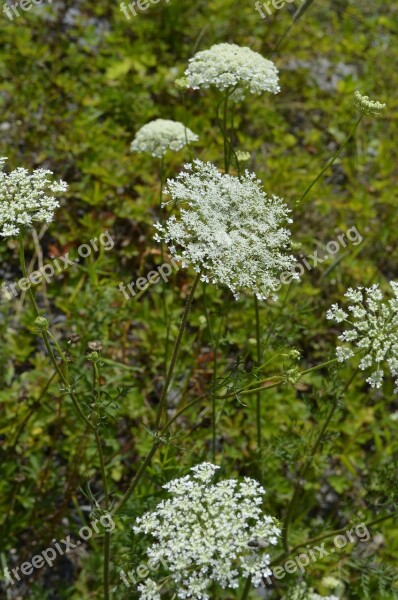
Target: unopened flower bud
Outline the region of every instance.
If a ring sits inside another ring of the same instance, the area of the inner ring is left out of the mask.
[[[290,350],[288,354],[289,358],[293,361],[299,360],[299,359],[301,355],[300,351],[298,351],[298,350],[294,348]]]
[[[87,360],[94,363],[98,362],[98,361],[100,358],[100,354],[97,352],[92,352],[87,355]]]
[[[44,317],[37,317],[34,322],[34,329],[36,333],[42,333],[47,332],[49,328],[49,324],[47,319]]]

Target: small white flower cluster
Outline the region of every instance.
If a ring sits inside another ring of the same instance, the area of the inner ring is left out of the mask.
[[[193,89],[208,88],[213,85],[221,91],[236,87],[233,98],[236,100],[244,99],[246,93],[259,94],[266,92],[276,93],[280,91],[278,75],[278,71],[274,63],[247,47],[241,47],[235,44],[222,43],[214,45],[209,49],[196,53],[189,61],[189,65],[185,72],[187,81],[186,86]]]
[[[354,304],[348,306],[349,314],[336,304],[332,305],[326,315],[327,319],[333,320],[337,323],[347,322],[352,328],[343,332],[338,338],[349,345],[336,348],[336,354],[338,359],[341,363],[355,355],[350,344],[366,352],[359,364],[360,369],[364,370],[376,365],[376,369],[366,381],[373,387],[380,388],[382,384],[384,372],[379,365],[386,360],[392,375],[395,379],[395,392],[398,392],[398,282],[390,282],[394,297],[387,302],[383,302],[383,295],[377,284],[365,289],[361,287],[354,289],[350,288],[344,296]]]
[[[362,96],[358,90],[354,94],[354,104],[357,109],[362,113],[366,115],[371,116],[377,117],[381,116],[386,108],[386,104],[375,101],[370,100],[368,96]]]
[[[176,179],[167,181],[167,191],[175,201],[181,201],[180,219],[173,215],[163,224],[154,224],[159,233],[154,236],[157,241],[165,240],[172,255],[184,265],[191,263],[198,273],[202,270],[202,280],[218,285],[227,285],[237,298],[240,291],[255,293],[260,300],[273,295],[280,285],[277,275],[283,271],[292,272],[296,260],[285,252],[289,245],[290,231],[281,225],[293,221],[287,217],[290,211],[280,198],[266,195],[255,175],[246,171],[242,178],[220,173],[215,165],[197,160],[185,166],[186,171],[179,174]],[[181,255],[177,252],[175,244],[183,249]],[[294,272],[293,278],[300,278]]]
[[[50,170],[36,169],[30,174],[25,168],[18,168],[8,174],[2,171],[7,158],[3,156],[0,160],[0,235],[4,238],[19,236],[23,229],[32,227],[34,221],[48,223],[53,220],[54,213],[59,204],[54,195],[48,195],[48,193],[55,194],[65,192],[68,185],[62,181],[53,181],[48,177],[54,174]]]
[[[329,596],[322,596],[314,592],[313,588],[309,587],[305,582],[302,582],[293,588],[289,590],[282,600],[340,600],[338,596],[333,595]]]
[[[209,599],[209,586],[214,582],[223,588],[234,589],[239,587],[240,579],[250,577],[254,586],[259,586],[263,578],[271,575],[269,555],[262,550],[268,546],[276,544],[281,531],[272,517],[261,514],[262,495],[266,492],[257,481],[247,477],[241,482],[234,479],[210,483],[218,467],[209,463],[202,463],[191,469],[193,474],[173,480],[164,486],[173,498],[162,501],[155,510],[138,519],[134,532],[150,534],[157,539],[147,551],[148,556],[156,561],[161,560],[167,564],[179,598]],[[154,580],[146,580],[139,588],[142,600],[159,600],[160,596]]]
[[[131,152],[148,153],[155,157],[162,158],[168,149],[178,151],[186,145],[199,139],[198,136],[183,124],[175,121],[162,119],[157,119],[141,127],[137,133],[131,145]]]

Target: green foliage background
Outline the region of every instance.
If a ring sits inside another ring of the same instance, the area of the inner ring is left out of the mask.
[[[181,120],[201,137],[195,147],[166,157],[167,176],[173,176],[193,154],[222,166],[222,140],[215,123],[215,93],[180,92],[174,84],[194,52],[220,42],[244,44],[274,60],[280,70],[281,94],[250,98],[239,107],[237,147],[251,152],[250,166],[264,182],[265,189],[284,198],[294,211],[293,237],[299,253],[310,254],[354,226],[364,238],[303,276],[302,282],[282,289],[279,301],[262,304],[264,360],[293,347],[301,351],[300,369],[308,368],[333,356],[338,330],[325,320],[326,309],[341,298],[347,287],[397,279],[397,170],[398,4],[379,0],[314,0],[278,50],[276,46],[299,3],[289,4],[263,21],[251,1],[214,0],[208,1],[169,0],[127,20],[115,2],[54,1],[50,7],[44,2],[10,21],[2,11],[0,59],[1,155],[9,156],[8,168],[45,166],[70,184],[66,199],[50,228],[40,231],[40,246],[31,239],[28,252],[32,269],[68,251],[75,257],[79,246],[108,229],[116,243],[112,251],[98,253],[38,290],[39,300],[68,353],[85,402],[90,402],[92,372],[85,358],[90,342],[99,341],[103,347],[102,385],[110,400],[105,438],[107,459],[115,490],[124,490],[153,441],[149,431],[164,377],[166,334],[162,304],[163,288],[172,318],[169,336],[174,339],[193,275],[181,270],[168,286],[155,285],[140,298],[125,300],[118,288],[162,263],[152,226],[158,216],[159,164],[148,156],[130,154],[129,145],[139,127],[157,117]],[[378,391],[369,389],[361,372],[344,395],[340,392],[353,373],[352,365],[307,376],[300,384],[279,387],[262,394],[264,450],[257,454],[254,398],[236,398],[217,407],[217,460],[226,476],[248,475],[261,479],[268,492],[264,503],[267,511],[282,519],[291,494],[298,467],[326,413],[330,396],[338,394],[341,404],[319,457],[313,462],[292,532],[292,544],[350,524],[371,520],[397,506],[397,422],[390,417],[398,408],[391,379]],[[46,386],[53,369],[42,345],[32,331],[33,314],[24,295],[0,306],[0,455],[1,567],[19,564],[87,522],[90,496],[101,496],[96,449],[55,380]],[[254,314],[251,299],[234,300],[225,290],[198,290],[170,398],[170,408],[211,390],[214,346],[206,321],[206,310],[214,328],[224,325],[218,349],[220,381],[229,376],[242,383],[255,366]],[[163,447],[117,525],[112,582],[117,599],[135,597],[118,579],[117,570],[135,568],[143,556],[143,544],[130,535],[133,518],[158,501],[162,484],[201,460],[211,460],[210,399],[185,414],[169,444]],[[397,598],[398,529],[392,520],[372,528],[373,544],[367,554],[351,546],[332,558],[312,564],[305,576],[315,587],[322,576],[333,574],[346,582],[345,598]],[[101,539],[93,539],[82,552],[58,561],[53,569],[39,571],[20,586],[19,598],[100,599]],[[343,141],[357,117],[351,99],[356,89],[389,105],[384,119],[365,119],[342,156],[314,188],[304,204],[295,210],[294,202]],[[16,245],[11,241],[0,244],[1,275],[4,280],[20,279]],[[272,598],[280,598],[296,576],[288,576],[275,587]],[[283,356],[271,362],[270,376],[289,365]]]

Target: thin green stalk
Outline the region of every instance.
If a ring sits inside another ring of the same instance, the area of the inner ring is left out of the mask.
[[[103,485],[105,498],[105,508],[109,512],[109,494],[107,481],[102,447],[100,438],[97,429],[89,420],[83,412],[71,387],[67,358],[55,337],[48,331],[42,331],[41,334],[47,351],[58,376],[68,392],[76,411],[80,417],[91,430],[94,430],[97,449],[100,461],[101,477]],[[110,547],[110,535],[106,533],[104,539],[104,600],[109,600],[109,569]],[[22,273],[26,279],[27,275],[23,238],[19,238],[19,254]],[[50,339],[53,341],[60,355],[60,357],[65,367],[66,376],[61,370],[50,343]],[[29,287],[29,297],[37,318],[39,313],[32,289]],[[99,376],[98,378],[98,386],[99,384]]]
[[[42,335],[47,351],[54,366],[71,399],[75,409],[79,416],[90,429],[95,431],[95,427],[83,412],[75,395],[71,388],[69,372],[67,360],[55,337],[48,331],[46,332],[42,332]],[[59,367],[59,366],[50,343],[50,339],[54,342],[56,346],[66,370],[67,378]]]
[[[160,184],[159,203],[159,209],[161,212],[163,199],[164,179],[164,156],[162,156],[160,160],[159,176],[160,180]]]
[[[113,515],[120,511],[124,506],[131,496],[136,488],[141,478],[145,472],[158,448],[159,448],[162,442],[159,438],[156,438],[154,442],[150,451],[143,462],[137,473],[131,482],[128,488],[123,496],[110,513]]]
[[[282,532],[282,541],[285,552],[289,552],[288,537],[288,533],[291,520],[297,502],[301,493],[301,486],[300,481],[304,479],[311,464],[313,458],[316,454],[337,407],[337,399],[335,396],[325,421],[316,439],[308,458],[298,476],[291,501],[288,508]],[[358,366],[352,375],[345,385],[342,394],[344,395],[355,378],[359,370]]]
[[[282,530],[282,542],[285,552],[289,552],[288,536],[289,532],[289,528],[293,514],[301,492],[301,482],[305,477],[316,453],[321,443],[332,418],[337,407],[337,399],[334,397],[325,421],[319,433],[307,459],[299,473],[294,489],[292,497],[288,507]]]
[[[213,354],[213,373],[212,380],[213,386],[215,386],[217,377],[217,369],[218,365],[217,360],[219,336],[215,337],[208,309],[207,294],[206,295],[207,285],[205,281],[203,284],[203,302],[207,325],[210,334]],[[215,395],[213,390],[211,401],[211,405],[212,415],[211,419],[212,437],[211,447],[212,461],[214,464],[216,461],[216,431],[217,409],[217,404]]]
[[[285,39],[288,35],[294,25],[310,6],[314,0],[305,0],[303,4],[299,7],[292,17],[292,21],[280,38],[277,42],[274,49],[274,54],[278,50]]]
[[[270,566],[274,566],[280,563],[299,549],[311,545],[328,538],[347,532],[347,525],[339,529],[308,539],[304,542],[298,544],[294,546],[287,552],[281,554],[271,561]],[[394,517],[397,516],[395,512],[377,518],[367,523],[366,522],[366,527],[370,527],[374,525]]]
[[[207,397],[206,393],[193,399],[180,409],[170,418],[159,432],[153,444],[151,449],[146,457],[139,470],[133,479],[124,495],[112,511],[112,514],[117,513],[126,503],[133,493],[158,449],[163,443],[162,437],[170,428],[173,423],[178,420],[181,415]],[[324,367],[337,361],[334,359],[302,372],[305,374]],[[278,386],[283,380],[281,380],[265,388],[261,388],[262,391]],[[223,396],[217,396],[217,398],[225,399],[229,397],[234,397],[235,393]],[[257,390],[249,390],[249,393],[255,392]]]
[[[168,355],[169,349],[169,345],[170,325],[167,307],[166,290],[164,284],[161,289],[161,293],[163,308],[163,312],[166,330],[166,336],[164,356],[165,374],[167,373]],[[159,193],[159,217],[161,223],[162,221],[162,204],[163,200],[164,180],[164,156],[162,156],[160,160],[159,171],[160,188]],[[161,263],[163,264],[165,261],[165,256],[163,240],[160,245]]]
[[[110,532],[106,530],[104,534],[103,551],[103,559],[104,563],[103,568],[103,580],[104,600],[109,600],[110,598],[110,537]]]
[[[105,531],[103,543],[103,580],[104,600],[109,600],[110,596],[110,531]],[[104,499],[105,510],[109,513],[110,505],[110,500],[108,483],[105,465],[104,455],[101,440],[98,431],[98,422],[95,431],[95,438],[97,450],[99,458],[101,477],[103,483]],[[98,366],[94,361],[93,366],[96,394],[96,403],[98,407],[100,407],[101,399],[101,386],[100,375]]]
[[[181,347],[182,340],[184,332],[196,289],[200,279],[201,274],[199,271],[196,276],[189,295],[187,301],[182,318],[176,342],[174,348],[173,353],[160,400],[155,422],[155,430],[158,431],[162,415],[166,402],[167,394],[178,358]]]
[[[252,385],[256,384],[256,385],[268,383],[272,379],[276,377],[268,377],[262,380],[249,383],[249,384],[240,390],[221,396],[216,397],[220,399],[224,399],[245,395],[249,395],[255,393],[260,390],[261,391],[265,391],[272,388],[276,387],[282,383],[283,383],[287,380],[281,375],[279,381],[265,387],[261,386],[254,388],[248,389]],[[337,362],[337,358],[335,358],[305,370],[300,373],[300,378],[309,373],[319,370]]]
[[[256,343],[257,358],[257,362],[256,366],[260,367],[262,358],[261,347],[260,315],[259,306],[259,301],[256,295],[254,295],[255,317]],[[256,412],[257,434],[257,445],[259,450],[261,449],[262,441],[261,418],[261,389],[258,389],[256,393]]]
[[[300,204],[308,194],[316,183],[322,176],[334,163],[341,154],[344,149],[349,141],[353,136],[363,117],[362,113],[356,121],[353,127],[349,133],[345,140],[337,152],[329,159],[324,167],[314,180],[309,184],[304,192],[300,198],[297,202],[297,204]]]
[[[248,576],[245,582],[241,598],[241,600],[246,600],[249,594],[251,586],[251,576]]]
[[[22,273],[25,279],[28,279],[25,256],[24,241],[24,237],[18,237],[19,252],[19,256]],[[28,294],[33,307],[37,318],[39,315],[39,311],[35,299],[31,286],[28,289]]]
[[[223,122],[224,144],[224,159],[225,173],[227,174],[229,171],[229,152],[227,132],[228,128],[228,119],[227,121],[228,113],[228,98],[229,94],[227,90],[224,102]]]

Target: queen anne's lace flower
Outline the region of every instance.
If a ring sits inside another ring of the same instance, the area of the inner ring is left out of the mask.
[[[266,91],[276,94],[280,91],[278,76],[278,71],[274,63],[247,47],[241,47],[234,44],[222,43],[213,46],[209,49],[196,53],[189,61],[189,65],[185,72],[187,80],[187,87],[194,89],[207,88],[213,85],[219,90],[223,90],[236,88],[234,99],[244,99],[245,93],[260,94]]]
[[[181,123],[170,120],[156,119],[142,127],[137,133],[131,145],[132,152],[139,152],[148,153],[155,157],[162,158],[168,149],[175,151],[179,150],[189,143],[199,140],[199,137]]]
[[[358,111],[366,115],[371,116],[378,117],[382,115],[386,108],[386,104],[375,101],[370,100],[368,96],[362,96],[359,91],[356,91],[354,95],[354,104]]]
[[[214,581],[224,588],[238,589],[240,578],[251,577],[252,585],[259,586],[263,578],[272,574],[269,568],[270,556],[263,549],[276,543],[281,531],[272,517],[261,514],[262,495],[266,492],[258,482],[247,477],[241,482],[233,479],[210,483],[218,467],[207,462],[190,469],[193,474],[170,482],[164,486],[173,497],[158,504],[155,510],[137,519],[134,530],[138,533],[152,534],[157,540],[146,552],[150,558],[168,565],[170,576],[176,587],[179,598],[208,599],[209,588]],[[153,596],[141,596],[142,600],[157,597],[151,581],[144,582],[142,591],[153,590]]]
[[[367,380],[371,387],[381,388],[384,373],[380,366],[385,361],[388,365],[391,373],[395,380],[395,392],[398,392],[398,282],[390,282],[394,297],[386,302],[383,302],[383,295],[377,284],[369,288],[349,289],[344,296],[353,303],[348,308],[349,314],[341,309],[335,303],[327,313],[326,317],[339,323],[344,321],[352,327],[342,333],[338,338],[348,345],[336,348],[337,359],[342,362],[354,356],[352,346],[366,351],[359,364],[360,369],[365,370],[375,365],[376,369]]]
[[[53,174],[50,170],[36,169],[30,174],[25,168],[18,168],[8,174],[2,170],[7,159],[3,156],[0,160],[0,236],[5,238],[18,236],[24,229],[32,227],[34,222],[50,223],[53,219],[54,211],[60,204],[52,194],[66,192],[67,184],[62,181],[53,181],[48,177]]]
[[[193,164],[185,165],[186,171],[181,173],[176,179],[167,181],[168,192],[175,201],[181,201],[180,219],[173,215],[162,226],[159,222],[155,226],[160,232],[154,237],[158,241],[164,239],[173,255],[184,264],[189,263],[198,271],[202,271],[202,280],[228,286],[237,297],[240,291],[255,293],[260,300],[273,295],[280,285],[278,277],[282,271],[292,272],[295,261],[294,257],[284,252],[289,245],[290,231],[281,225],[293,222],[287,217],[290,211],[280,198],[266,195],[255,175],[248,172],[241,178],[220,173],[214,165],[195,160]],[[179,255],[175,244],[183,249]],[[292,277],[299,279],[298,274],[292,273]]]

